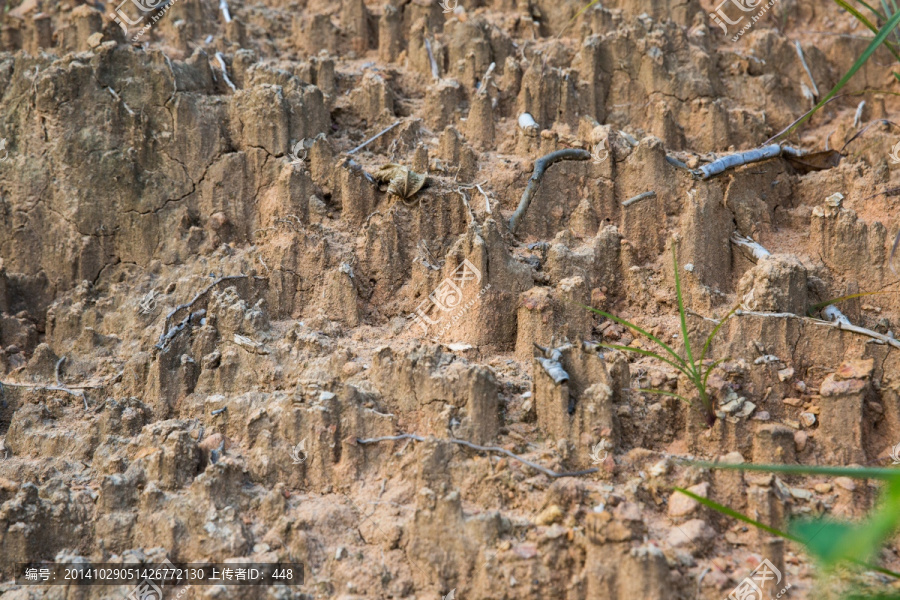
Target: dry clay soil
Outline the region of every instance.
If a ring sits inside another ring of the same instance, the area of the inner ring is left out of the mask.
[[[303,586],[193,586],[181,598],[722,599],[766,558],[779,570],[787,598],[839,597],[841,584],[821,577],[804,553],[672,492],[679,485],[780,528],[791,515],[860,518],[873,506],[879,487],[865,481],[708,470],[680,462],[683,457],[761,463],[888,465],[900,435],[900,351],[804,315],[817,302],[860,291],[897,290],[888,255],[900,222],[898,166],[891,157],[900,129],[889,123],[900,102],[890,95],[845,96],[829,104],[787,140],[796,148],[844,150],[840,163],[818,171],[775,157],[698,182],[666,156],[696,167],[726,153],[755,148],[789,125],[829,91],[868,44],[867,31],[833,3],[780,0],[734,43],[710,17],[706,0],[609,0],[593,6],[566,28],[581,0],[462,0],[448,13],[436,0],[230,1],[228,21],[214,0],[176,0],[136,41],[107,16],[116,6],[28,0],[3,16],[0,40],[0,373],[0,597],[5,598],[124,598],[130,587],[20,586],[11,581],[16,562],[297,562],[306,566]],[[714,425],[679,399],[640,392],[641,387],[693,394],[671,365],[630,353],[597,349],[586,341],[653,347],[585,306],[622,315],[682,350],[672,254],[678,257],[693,349],[737,303],[747,311],[725,322],[709,352],[724,359],[708,380],[719,417]],[[883,293],[841,303],[849,322],[887,336],[900,325],[900,295]],[[550,166],[514,236],[507,226],[539,157],[564,148],[583,148],[594,156]],[[882,48],[844,91],[895,89],[891,57]],[[413,174],[389,186],[370,177],[390,162],[428,176],[423,187]],[[734,234],[752,237],[771,253],[761,259],[732,241]],[[896,538],[875,559],[900,571]],[[884,586],[872,573],[856,575],[860,585]],[[397,121],[397,126],[354,153],[350,151]],[[535,345],[558,350],[555,364]],[[517,126],[526,110],[537,127]],[[360,443],[406,433],[420,437]]]

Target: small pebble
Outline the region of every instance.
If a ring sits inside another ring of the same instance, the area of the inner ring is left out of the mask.
[[[824,494],[831,492],[834,486],[830,483],[824,482],[826,483],[819,483],[814,485],[815,491],[819,493]]]
[[[853,479],[846,477],[838,477],[834,479],[834,484],[848,491],[854,491],[856,488],[856,484]]]

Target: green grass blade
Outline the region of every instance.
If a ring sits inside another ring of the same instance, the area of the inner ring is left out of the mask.
[[[848,300],[873,295],[877,295],[899,293],[896,291],[874,291],[872,292],[867,292],[859,293],[843,296],[825,301],[811,306],[807,311],[807,316],[814,317],[814,313],[830,305],[839,303]]]
[[[684,461],[698,467],[716,469],[781,473],[806,475],[843,476],[859,479],[871,479],[887,481],[900,480],[900,469],[882,468],[861,468],[826,466],[782,465],[732,464],[701,461]]]
[[[724,323],[732,317],[739,307],[739,305],[733,308],[716,326],[707,338],[702,351],[699,362],[701,367],[712,341]]]
[[[831,567],[842,561],[850,561],[859,564],[868,559],[896,530],[900,522],[900,479],[895,479],[889,482],[877,509],[861,522],[825,522],[821,519],[794,522],[789,529],[800,537],[807,537],[806,547],[825,567]]]
[[[680,399],[684,401],[693,407],[693,403],[688,399],[676,393],[663,390],[652,389],[644,388],[636,388],[635,391],[648,393],[666,396],[673,397]]]
[[[705,388],[709,377],[713,369],[720,364],[729,358],[722,358],[713,362],[710,366],[705,372],[702,379],[702,385],[705,390]]]
[[[557,34],[556,38],[559,39],[566,30],[583,14],[593,6],[599,3],[601,0],[593,0],[577,12],[567,23],[561,31]]]
[[[757,528],[779,537],[802,544],[801,540],[791,534],[766,525],[747,516],[735,510],[693,493],[685,489],[674,487],[675,490],[692,498],[700,503],[721,513],[751,525]]]
[[[657,353],[639,348],[627,346],[603,343],[597,343],[599,347],[627,352],[631,352],[657,359],[674,367],[687,376],[691,375],[686,369],[686,368],[677,364]]]
[[[776,536],[806,546],[802,539],[790,533],[768,526],[726,506],[720,504],[682,488],[674,487],[675,490],[692,498],[702,504],[716,511],[751,525],[759,529]],[[857,560],[850,559],[850,562],[871,570],[899,579],[900,579],[900,574],[881,567]]]
[[[886,16],[882,14],[876,9],[863,0],[857,0],[860,4],[866,8],[874,14],[879,18],[880,22],[883,22],[887,20]]]
[[[847,83],[856,73],[897,26],[900,21],[900,11],[891,16],[860,56],[856,60],[848,71],[828,94],[810,111],[803,117],[777,137],[782,137],[791,133],[808,120],[823,106],[833,98]]]
[[[681,326],[687,362],[691,371],[697,376],[697,367],[694,361],[691,350],[686,321],[686,315],[683,303],[680,281],[679,268],[677,257],[677,252],[674,243],[672,247],[674,266],[676,293]]]
[[[844,0],[833,0],[874,33],[878,33],[878,27],[870,21],[859,11]],[[896,45],[886,41],[885,45],[898,61],[900,61],[900,53],[895,46]]]
[[[585,308],[637,332],[651,340],[670,354],[684,367],[681,368],[687,368],[688,365],[683,358],[679,355],[670,347],[658,338],[635,325],[611,314],[594,308],[582,305]]]

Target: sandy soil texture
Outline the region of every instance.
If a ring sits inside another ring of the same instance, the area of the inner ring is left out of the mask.
[[[113,2],[8,0],[0,28],[0,598],[86,600],[135,597],[132,586],[27,585],[13,581],[17,563],[299,563],[305,567],[303,586],[197,585],[163,592],[168,598],[500,600],[724,599],[762,563],[779,571],[766,593],[792,599],[841,597],[841,585],[821,575],[803,552],[673,491],[679,485],[779,528],[791,516],[861,517],[872,507],[879,489],[866,481],[711,470],[684,463],[684,457],[728,462],[888,466],[900,459],[900,269],[889,255],[900,224],[900,99],[863,90],[896,90],[896,60],[882,47],[834,100],[783,142],[813,157],[782,154],[703,179],[695,171],[720,157],[760,147],[825,97],[868,44],[872,35],[833,2],[757,2],[690,0],[603,0],[576,16],[587,0],[164,0]],[[672,256],[676,255],[693,350],[735,306],[710,348],[709,360],[720,360],[707,382],[716,422],[676,398],[639,391],[650,388],[693,397],[692,385],[668,363],[595,345],[596,341],[650,350],[654,344],[586,307],[620,315],[683,352]],[[837,305],[852,329],[837,327],[813,306],[838,296],[877,291]],[[885,567],[900,570],[896,538],[876,557]],[[874,589],[890,589],[882,575],[863,573],[855,580]]]

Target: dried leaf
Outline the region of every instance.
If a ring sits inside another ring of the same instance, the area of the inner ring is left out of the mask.
[[[390,163],[383,166],[377,171],[373,175],[376,180],[383,183],[388,182],[388,193],[398,196],[403,199],[409,199],[421,189],[424,185],[426,180],[426,176],[415,172],[406,167],[396,164]]]

